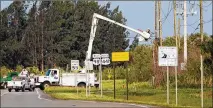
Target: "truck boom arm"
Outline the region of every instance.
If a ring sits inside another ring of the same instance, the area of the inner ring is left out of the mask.
[[[140,31],[127,26],[117,22],[108,18],[103,16],[96,13],[94,13],[92,21],[92,23],[90,35],[88,50],[86,55],[86,59],[85,61],[89,61],[91,57],[92,50],[92,46],[95,36],[96,30],[98,23],[98,19],[101,19],[112,23],[125,28],[130,30],[138,34],[143,37],[143,38],[148,39],[150,38],[150,34],[149,33]],[[85,62],[85,66],[87,65],[86,62]]]

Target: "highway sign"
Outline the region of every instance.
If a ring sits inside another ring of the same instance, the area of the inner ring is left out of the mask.
[[[108,58],[102,58],[101,61],[102,65],[109,65],[110,63],[110,59]]]
[[[79,60],[71,60],[71,70],[79,70]]]
[[[93,54],[93,58],[101,58],[101,54]]]
[[[109,58],[109,54],[101,54],[101,57],[104,58]]]
[[[112,52],[112,60],[113,62],[120,61],[129,61],[129,52]]]
[[[159,66],[178,66],[178,54],[177,47],[166,47],[162,46],[164,47],[159,47],[158,54],[158,62]]]
[[[100,63],[100,59],[96,58],[97,59],[93,59],[93,65],[99,65]]]

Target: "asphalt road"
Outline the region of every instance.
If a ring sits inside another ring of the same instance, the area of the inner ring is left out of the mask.
[[[24,92],[16,92],[13,90],[12,92],[8,92],[6,88],[5,90],[1,90],[1,107],[123,107],[138,107],[147,108],[152,106],[141,105],[131,104],[122,103],[106,102],[85,101],[73,100],[57,100],[53,99],[47,95],[43,93],[40,89],[37,89],[33,92],[28,92],[27,90]]]

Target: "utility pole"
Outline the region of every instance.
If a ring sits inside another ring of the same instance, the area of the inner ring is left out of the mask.
[[[184,61],[186,67],[187,59],[187,5],[186,0],[184,0]]]
[[[200,29],[201,41],[201,45],[203,41],[203,9],[202,4],[203,6],[202,0],[200,0]],[[203,59],[202,52],[200,56],[201,62],[201,68],[200,66],[201,72],[201,107],[203,108]]]
[[[1,17],[0,15],[1,19],[1,26],[2,24],[2,17],[1,6],[1,0],[0,1],[0,9]]]
[[[158,23],[159,25],[158,20],[158,1],[155,1],[155,37],[153,51],[153,56],[154,64],[153,62],[154,66],[154,76],[158,76],[156,75],[157,73],[157,66],[158,58],[157,54],[158,48],[158,37],[159,39],[158,34]],[[152,83],[157,84],[155,82]]]
[[[178,37],[176,34],[176,1],[174,0],[173,3],[174,13],[173,11],[174,15],[174,35],[176,39],[176,46],[178,46],[177,36]]]
[[[174,35],[176,39],[176,46],[178,50],[178,38],[176,37],[178,37],[176,33],[176,0],[173,1],[174,13],[173,11],[174,17]],[[177,105],[177,66],[175,66],[175,78],[176,92],[176,107]]]
[[[161,1],[158,1],[158,23],[159,23],[158,27],[159,33],[158,33],[160,40],[160,46],[162,46],[162,29],[161,16]]]
[[[41,32],[42,37],[42,41],[41,45],[42,43],[41,52],[41,70],[43,73],[44,69],[44,65],[43,54],[43,30],[44,26],[43,28],[44,24],[44,18],[43,9],[42,11],[42,27],[41,25],[42,29],[42,34]]]
[[[178,46],[180,49],[180,18],[178,18]]]

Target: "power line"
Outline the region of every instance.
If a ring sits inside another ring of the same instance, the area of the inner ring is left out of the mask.
[[[210,20],[206,22],[207,21],[203,21],[204,23],[202,24],[204,24],[208,23],[212,21],[212,19],[210,19]]]
[[[163,19],[165,19],[162,22],[162,24],[165,23],[165,22],[167,19],[173,8],[172,8],[172,6],[170,7],[171,0],[169,3],[168,11],[166,15],[163,10],[162,7],[161,7],[162,12],[164,14],[164,18]],[[170,8],[171,8],[171,9]],[[169,9],[170,9],[170,10]],[[170,22],[171,23],[171,22]]]
[[[194,23],[188,24],[187,25],[187,26],[191,26],[195,24],[201,20],[200,19],[196,20]],[[184,25],[179,25],[182,26]]]
[[[209,7],[212,3],[213,2],[209,3],[208,5],[205,6],[201,6],[204,8]],[[200,4],[196,4],[199,6],[200,6]]]

